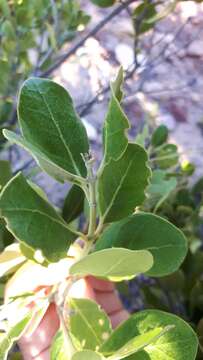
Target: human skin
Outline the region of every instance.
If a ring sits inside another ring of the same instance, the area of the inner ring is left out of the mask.
[[[102,307],[109,317],[114,328],[127,319],[129,316],[128,312],[124,309],[117,292],[113,283],[91,277],[87,277],[74,284],[70,291],[70,297],[88,298],[94,300]],[[59,327],[59,321],[54,303],[51,303],[45,315],[41,321],[38,327],[30,337],[27,337],[26,334],[20,339],[19,344],[24,360],[50,360],[50,345],[55,334]]]

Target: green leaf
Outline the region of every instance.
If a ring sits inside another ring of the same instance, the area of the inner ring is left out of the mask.
[[[84,204],[85,195],[82,189],[79,187],[75,185],[73,185],[71,189],[69,191],[63,205],[62,214],[63,217],[66,222],[69,223],[71,222],[81,214],[83,210]]]
[[[110,360],[120,360],[126,358],[126,357],[138,352],[138,351],[142,350],[149,345],[155,342],[162,336],[167,332],[173,329],[175,327],[172,325],[163,328],[159,328],[159,327],[152,330],[148,331],[141,335],[136,336],[125,344],[125,345],[115,352],[116,353],[111,356],[107,358]]]
[[[7,246],[13,243],[14,239],[12,234],[8,231],[6,227],[5,222],[4,220],[0,218],[0,251],[2,252],[6,246]]]
[[[166,144],[162,149],[158,151],[156,155],[157,157],[153,159],[153,160],[158,167],[162,169],[166,169],[176,165],[179,159],[178,150],[177,146],[174,144]]]
[[[154,18],[157,13],[156,6],[156,4],[151,4],[144,1],[139,5],[137,6],[133,12],[133,18],[135,23],[136,35],[139,35],[148,31],[152,28],[153,28],[155,22],[152,22],[148,23],[148,21]],[[141,18],[141,22],[140,20]]]
[[[3,133],[6,138],[7,139],[11,142],[16,144],[20,146],[32,154],[32,155],[35,159],[38,165],[46,172],[60,182],[69,181],[77,183],[80,183],[80,178],[69,173],[50,160],[37,146],[34,146],[30,143],[20,136],[16,135],[14,132],[7,130],[3,130]]]
[[[160,125],[153,133],[152,135],[151,144],[155,147],[159,146],[163,144],[167,141],[168,137],[168,128],[164,125]]]
[[[68,248],[75,238],[75,236],[69,229],[64,221],[50,204],[35,192],[26,181],[22,174],[18,173],[13,179],[12,178],[3,190],[0,197],[0,204],[1,214],[6,220],[8,229],[19,241],[24,243],[33,249],[42,251],[43,255],[48,261],[55,262],[66,256]],[[56,240],[60,238],[60,242]]]
[[[177,181],[175,177],[167,178],[166,176],[166,172],[161,170],[154,170],[152,175],[151,182],[151,183],[147,189],[148,194],[149,196],[146,201],[148,203],[152,206],[155,206],[154,212],[156,212],[163,202],[167,199],[171,192],[175,189],[177,185]]]
[[[118,327],[107,341],[103,345],[99,350],[101,352],[106,356],[112,355],[134,337],[139,335],[143,335],[155,328],[160,328],[164,329],[169,326],[174,326],[174,330],[168,331],[155,342],[146,347],[145,350],[139,352],[126,358],[130,360],[192,360],[196,359],[198,343],[196,335],[190,326],[181,319],[176,316],[157,310],[146,310],[133,315],[125,322]]]
[[[187,253],[187,242],[182,232],[166,220],[158,216],[147,213],[138,213],[109,226],[104,232],[96,244],[96,251],[108,248],[117,248],[125,247],[132,250],[141,250],[146,249],[152,253],[154,260],[153,266],[146,274],[150,276],[164,276],[176,271],[183,261]]]
[[[101,7],[109,7],[113,5],[114,3],[115,5],[116,0],[91,0],[92,3]]]
[[[12,174],[10,164],[8,161],[0,160],[0,189],[9,181],[12,176]]]
[[[13,345],[21,336],[25,329],[29,323],[32,317],[32,313],[29,313],[28,315],[12,327],[7,333],[3,334],[0,335],[0,360],[6,360],[9,351]]]
[[[68,345],[65,338],[64,333],[62,330],[59,330],[56,334],[53,340],[50,351],[50,359],[53,360],[70,360],[71,356],[69,352],[68,351]]]
[[[69,322],[69,326],[70,334],[72,338],[74,344],[77,350],[84,350],[84,349],[97,351],[106,338],[109,337],[112,331],[110,323],[108,318],[104,311],[93,301],[86,299],[77,299],[72,298],[69,302],[70,315]]]
[[[119,160],[110,160],[108,164],[106,164],[98,181],[98,190],[100,214],[104,222],[112,222],[120,219],[133,213],[135,207],[141,204],[145,198],[145,188],[147,187],[150,174],[150,170],[146,164],[147,162],[147,154],[143,148],[136,144],[129,144],[125,152]]]
[[[99,354],[93,351],[89,350],[85,350],[83,351],[77,352],[72,356],[71,360],[104,360],[104,358]]]
[[[110,159],[117,160],[119,159],[126,149],[128,144],[128,140],[125,133],[129,129],[130,125],[128,119],[124,113],[121,107],[120,103],[122,99],[122,92],[121,87],[123,83],[123,71],[121,67],[114,83],[111,84],[111,97],[104,125],[103,133],[104,147],[104,158],[101,167],[101,173],[103,168],[103,167]]]
[[[68,173],[81,177],[86,176],[86,168],[83,160],[81,154],[87,153],[89,149],[88,141],[86,131],[82,123],[76,113],[74,109],[71,97],[65,89],[59,85],[47,79],[33,78],[29,78],[23,85],[20,92],[18,110],[18,114],[20,125],[24,139],[33,146],[39,149],[41,153],[53,163]]]
[[[153,263],[153,258],[150,252],[145,250],[135,251],[130,250],[123,248],[114,248],[110,249],[107,249],[95,252],[85,257],[76,263],[71,266],[70,270],[70,274],[82,276],[91,275],[98,277],[106,278],[113,281],[121,281],[125,279],[134,277],[139,274],[148,271],[152,267]]]

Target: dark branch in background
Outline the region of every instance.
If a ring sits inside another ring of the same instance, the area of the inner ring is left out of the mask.
[[[50,68],[43,72],[40,72],[38,66],[45,62],[47,58],[50,54],[48,50],[48,52],[42,60],[42,61],[38,62],[37,66],[33,71],[31,75],[41,77],[47,77],[72,55],[85,43],[88,38],[93,36],[97,34],[103,27],[115,17],[120,14],[123,10],[128,8],[131,4],[136,2],[139,0],[127,0],[126,2],[122,2],[120,5],[115,8],[103,19],[92,29],[74,45],[64,54],[59,57],[56,61]],[[8,122],[5,126],[11,129],[15,124],[17,120],[17,118],[16,103],[15,102],[13,109],[10,120]],[[3,140],[4,141],[0,141],[0,145],[2,145],[6,142]],[[109,87],[105,90],[104,88],[103,93],[104,93],[108,91]]]
[[[38,73],[38,76],[42,77],[46,77],[48,76],[55,70],[65,61],[79,49],[86,41],[89,38],[96,35],[104,26],[116,16],[133,3],[137,2],[139,0],[127,0],[126,2],[122,2],[119,6],[114,9],[100,22],[74,45],[64,54],[60,56],[52,66],[44,72]]]

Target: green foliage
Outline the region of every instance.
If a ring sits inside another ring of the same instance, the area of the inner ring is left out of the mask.
[[[123,248],[113,248],[111,249],[106,249],[92,253],[73,265],[70,269],[70,274],[75,275],[84,276],[89,275],[93,275],[97,277],[105,278],[114,281],[120,281],[124,279],[134,277],[139,274],[148,271],[152,267],[153,263],[153,258],[150,252],[145,250],[134,251]]]
[[[137,206],[141,205],[145,198],[145,194],[144,191],[148,183],[150,175],[150,170],[147,165],[147,155],[143,149],[138,144],[129,144],[125,152],[117,161],[111,160],[106,164],[100,177],[99,176],[98,186],[99,206],[102,222],[113,222],[131,214]],[[114,173],[114,177],[110,175]],[[125,191],[127,187],[128,191]]]
[[[91,0],[92,3],[101,7],[109,7],[115,4],[117,0]]]
[[[153,133],[152,135],[151,144],[156,147],[161,145],[167,141],[168,135],[168,130],[166,126],[164,125],[160,125]]]
[[[13,235],[18,243],[17,249],[8,248],[0,255],[2,260],[2,275],[9,279],[8,288],[17,281],[18,286],[9,297],[12,302],[2,307],[2,320],[8,325],[0,339],[9,339],[9,344],[3,352],[2,360],[6,357],[11,345],[21,333],[21,328],[12,333],[9,311],[11,305],[23,307],[34,302],[33,308],[34,314],[29,324],[28,333],[34,331],[44,314],[50,301],[55,303],[60,322],[60,328],[53,341],[51,352],[51,360],[78,359],[110,360],[129,359],[167,359],[168,355],[177,360],[194,360],[196,355],[197,341],[192,329],[181,320],[171,315],[155,311],[142,312],[134,315],[116,330],[112,331],[108,318],[93,301],[71,298],[70,290],[73,284],[88,274],[115,281],[132,278],[141,273],[145,273],[151,276],[162,276],[175,272],[186,256],[187,246],[185,238],[181,231],[167,221],[158,216],[140,211],[148,202],[144,194],[148,191],[151,171],[148,166],[148,160],[158,159],[159,147],[148,156],[144,148],[137,144],[129,143],[125,130],[129,127],[127,118],[121,107],[122,68],[112,86],[112,94],[104,127],[104,158],[98,171],[94,171],[94,160],[89,151],[89,146],[86,132],[74,108],[70,95],[60,86],[49,80],[34,78],[27,80],[21,88],[18,105],[18,115],[22,136],[7,130],[3,131],[6,137],[31,152],[41,168],[54,178],[62,182],[70,182],[74,185],[66,200],[62,215],[50,204],[43,192],[20,173],[13,177],[3,188],[0,195],[0,214],[8,229]],[[19,286],[26,271],[32,276],[32,268],[39,272],[39,285],[31,294],[24,291],[20,293]],[[66,223],[78,218],[82,211],[85,196],[89,217],[85,231],[79,227],[74,230]],[[171,192],[171,186],[161,174],[157,179],[164,186],[160,193],[162,197]],[[19,269],[13,276],[16,265]],[[39,292],[43,287],[44,293]]]
[[[103,344],[105,335],[107,338],[112,332],[111,326],[108,318],[104,311],[100,309],[98,305],[93,301],[86,299],[76,299],[72,298],[69,302],[70,313],[69,327],[70,325],[70,334],[77,350],[82,352],[83,348],[90,350],[97,350]],[[77,329],[80,328],[80,331]]]
[[[173,315],[164,312],[152,310],[146,310],[133,315],[116,330],[114,332],[111,336],[103,345],[99,350],[107,356],[113,354],[117,351],[134,337],[134,339],[138,338],[142,335],[146,335],[152,328],[157,329],[160,329],[155,331],[156,337],[162,327],[164,334],[158,338],[156,342],[147,347],[142,351],[137,354],[133,355],[126,359],[132,360],[136,359],[137,360],[163,360],[178,359],[190,360],[195,358],[197,351],[197,342],[196,335],[184,321]],[[192,347],[188,344],[193,343]],[[146,341],[143,336],[142,339]]]
[[[71,189],[69,191],[63,205],[62,214],[63,217],[66,222],[69,223],[71,222],[76,218],[83,212],[85,195],[83,191],[79,186],[73,185]]]
[[[189,251],[182,265],[180,270],[158,279],[150,286],[143,283],[141,286],[141,292],[143,301],[146,307],[156,308],[174,312],[193,324],[201,338],[203,332],[199,333],[199,321],[203,316],[202,289],[202,266],[203,256],[202,252],[203,194],[202,178],[198,179],[192,186],[190,177],[193,175],[196,167],[187,160],[181,161],[177,151],[175,153],[176,160],[172,166],[170,160],[164,169],[160,169],[158,163],[159,151],[169,145],[173,148],[177,150],[177,148],[167,140],[157,147],[152,145],[150,130],[146,124],[143,131],[138,138],[142,139],[142,144],[147,144],[146,148],[152,169],[152,174],[151,183],[147,189],[147,197],[142,207],[142,210],[154,212],[168,220],[183,231],[188,241]],[[202,349],[200,345],[199,353],[197,359],[202,359]],[[154,133],[158,132],[155,129]]]
[[[26,244],[33,249],[36,250],[40,249],[47,261],[56,261],[67,255],[68,248],[75,238],[75,236],[69,229],[65,222],[49,204],[31,188],[25,179],[22,174],[18,174],[11,180],[1,193],[0,201],[1,205],[1,215],[6,218],[8,228],[19,241]],[[60,243],[55,241],[59,235],[60,239]]]
[[[0,19],[1,17],[0,28],[1,43],[0,54],[0,71],[1,75],[0,94],[0,124],[6,122],[10,125],[13,121],[13,111],[15,107],[15,96],[23,80],[29,75],[36,72],[43,72],[55,62],[57,53],[67,41],[70,41],[75,35],[79,25],[85,26],[89,22],[90,18],[80,7],[79,2],[75,0],[55,1],[51,2],[47,0],[14,1],[10,2],[3,0],[0,3]]]
[[[57,360],[55,359],[62,360],[66,360],[70,358],[70,355],[68,346],[66,344],[66,339],[63,330],[59,330],[56,334],[52,342],[51,351],[50,349],[51,354],[50,358],[52,359],[50,360]]]
[[[103,233],[96,246],[96,250],[100,250],[106,248],[125,247],[132,250],[137,250],[146,249],[152,253],[154,260],[153,267],[146,273],[151,276],[164,276],[177,270],[185,258],[187,251],[187,243],[181,231],[180,231],[167,221],[155,215],[146,213],[138,213],[109,226]],[[176,256],[173,256],[175,252]]]
[[[126,116],[121,107],[121,102],[123,94],[121,89],[123,82],[123,71],[121,67],[118,74],[116,81],[111,84],[111,97],[108,110],[105,121],[104,126],[103,132],[104,152],[104,157],[102,165],[104,165],[109,162],[110,159],[117,160],[122,156],[126,149],[128,145],[128,140],[126,135],[126,131],[130,128],[129,122]]]

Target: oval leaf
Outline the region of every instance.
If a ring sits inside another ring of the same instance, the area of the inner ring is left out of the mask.
[[[163,328],[156,328],[145,333],[141,335],[136,336],[125,344],[125,345],[115,352],[116,353],[111,356],[107,358],[110,360],[120,360],[126,358],[126,357],[138,352],[138,351],[142,350],[149,345],[155,342],[162,336],[167,332],[173,329],[174,327],[172,324],[171,326],[167,326]]]
[[[103,345],[99,350],[101,352],[106,356],[111,356],[134,337],[146,334],[149,331],[154,328],[160,328],[165,329],[169,326],[174,326],[173,330],[166,332],[154,342],[148,346],[145,347],[145,350],[139,352],[127,358],[127,359],[138,360],[193,360],[196,358],[198,343],[196,335],[190,326],[181,319],[176,316],[157,310],[146,310],[133,315],[125,322],[117,328],[108,340]]]
[[[67,171],[63,169],[52,161],[51,159],[47,157],[45,153],[44,153],[36,146],[35,146],[27,141],[21,136],[18,135],[11,131],[7,130],[3,130],[3,133],[6,138],[12,143],[14,143],[20,146],[27,151],[30,152],[41,169],[42,169],[51,176],[55,178],[57,181],[62,182],[67,181],[65,182],[71,181],[69,182],[79,183],[81,182],[81,178],[77,176],[71,174]]]
[[[113,248],[99,251],[91,254],[85,257],[81,260],[73,265],[70,269],[70,274],[84,276],[89,275],[93,275],[99,277],[106,278],[113,281],[121,281],[125,279],[134,277],[139,274],[148,271],[152,267],[153,263],[153,258],[150,252],[145,250],[138,251],[134,251],[122,248]]]
[[[59,167],[68,172],[77,176],[86,176],[86,168],[83,160],[81,154],[88,152],[89,148],[86,131],[82,123],[74,110],[72,99],[66,90],[58,84],[46,79],[34,78],[29,78],[23,85],[20,92],[18,108],[18,114],[20,125],[24,139],[33,146],[39,149],[48,159]]]
[[[187,253],[187,242],[182,232],[173,225],[161,217],[147,213],[138,213],[109,226],[104,232],[96,245],[96,251],[113,247],[125,247],[132,250],[141,250],[146,249],[152,253],[154,260],[153,266],[146,274],[150,276],[164,276],[176,271],[183,261]]]
[[[155,147],[157,147],[163,144],[167,141],[168,137],[168,129],[165,125],[161,125],[156,129],[155,130],[152,135],[151,144]]]
[[[97,351],[106,338],[109,337],[112,331],[110,323],[108,318],[104,311],[100,309],[98,305],[93,301],[86,299],[76,299],[71,298],[69,302],[70,316],[69,321],[69,325],[70,333],[74,343],[77,350],[84,350],[84,349]]]
[[[134,212],[135,207],[141,204],[145,197],[144,191],[148,184],[148,180],[150,176],[150,170],[147,165],[147,154],[143,148],[136,144],[129,144],[125,152],[120,159],[116,161],[112,160],[105,166],[101,175],[98,181],[99,205],[101,217],[106,222],[111,222],[119,220],[124,217],[129,215]]]
[[[26,181],[22,174],[19,173],[12,179],[3,190],[0,197],[0,204],[1,214],[6,220],[8,229],[19,241],[24,243],[33,249],[42,251],[44,257],[51,262],[55,262],[66,256],[69,247],[75,238],[75,235],[71,232],[62,218],[57,213],[54,208],[40,196],[33,189]],[[56,240],[60,238],[60,242]]]

